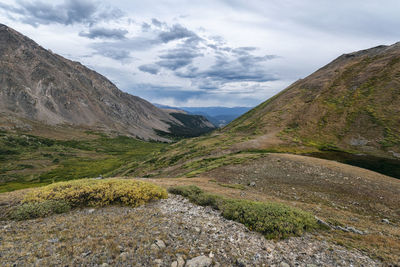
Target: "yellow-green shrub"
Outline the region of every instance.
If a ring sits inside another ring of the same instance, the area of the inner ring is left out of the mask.
[[[25,220],[43,217],[46,217],[53,214],[58,214],[67,212],[70,210],[70,206],[67,202],[63,201],[53,200],[48,200],[43,202],[39,202],[25,203],[14,208],[11,213],[10,218],[16,220]]]
[[[48,200],[59,200],[66,201],[71,207],[86,206],[103,206],[111,204],[120,204],[135,207],[150,201],[158,199],[167,198],[167,193],[165,189],[147,182],[123,179],[103,179],[99,180],[91,179],[82,179],[56,183],[47,186],[35,189],[24,198],[23,203],[30,202],[42,202]]]

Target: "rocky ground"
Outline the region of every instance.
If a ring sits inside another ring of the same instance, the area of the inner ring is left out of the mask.
[[[249,231],[245,226],[225,219],[212,209],[193,205],[180,196],[170,196],[168,199],[148,204],[139,208],[117,207],[110,207],[93,209],[87,208],[45,218],[19,222],[9,221],[0,221],[0,260],[3,266],[152,266],[279,266],[381,266],[381,262],[372,259],[357,250],[352,250],[321,240],[310,234],[281,241],[266,240],[262,235]]]

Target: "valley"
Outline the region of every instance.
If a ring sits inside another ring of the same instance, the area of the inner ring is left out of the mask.
[[[203,116],[161,105],[157,107],[143,99],[121,91],[110,80],[77,62],[69,60],[43,48],[27,37],[4,25],[0,25],[0,260],[6,266],[169,266],[173,267],[220,266],[397,266],[400,262],[400,90],[400,44],[381,46],[342,55],[307,77],[299,80],[253,109],[237,108],[243,114],[225,126]]]

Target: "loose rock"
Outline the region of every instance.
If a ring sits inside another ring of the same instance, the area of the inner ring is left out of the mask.
[[[187,260],[186,267],[207,267],[211,266],[213,260],[205,256],[198,256],[188,261]]]

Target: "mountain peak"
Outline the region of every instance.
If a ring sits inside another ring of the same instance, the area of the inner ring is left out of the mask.
[[[148,102],[138,97],[130,95],[121,91],[111,82],[103,76],[79,63],[68,60],[43,48],[27,37],[2,24],[0,28],[0,112],[12,117],[28,119],[51,125],[64,124],[69,124],[131,135],[144,139],[151,139],[167,141],[167,138],[158,136],[158,132],[169,133],[173,125],[176,129],[186,125],[169,114],[157,108]],[[192,129],[186,127],[186,132]]]

